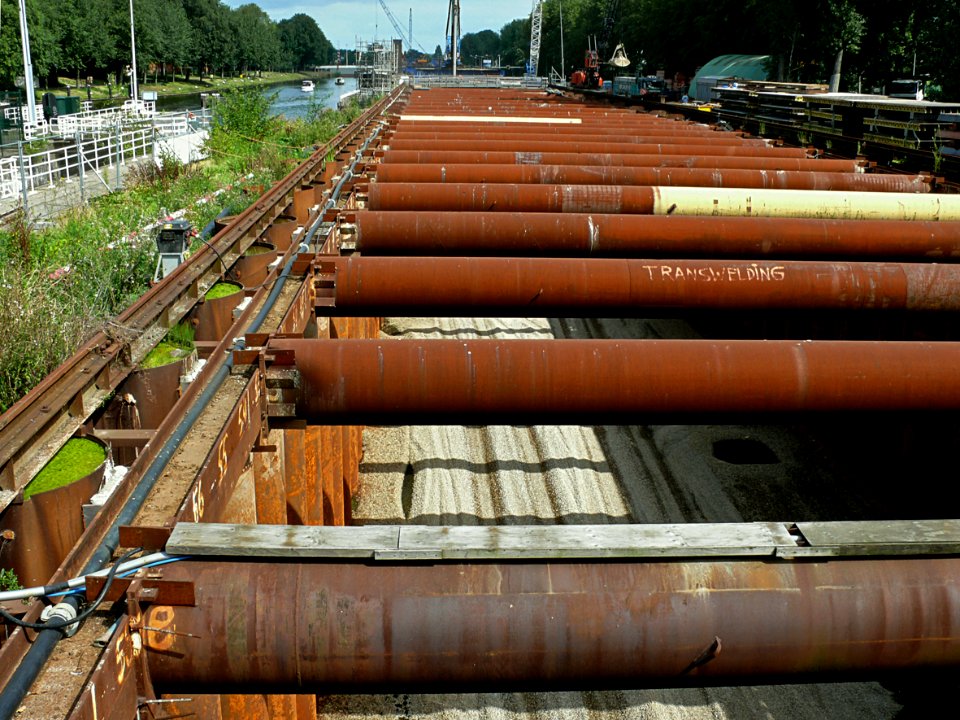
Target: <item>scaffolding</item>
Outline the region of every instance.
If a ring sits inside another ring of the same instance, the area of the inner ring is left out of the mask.
[[[396,40],[389,44],[385,44],[377,41],[370,43],[358,40],[357,45],[358,66],[357,71],[357,85],[359,97],[362,102],[389,92],[398,82],[402,62],[398,62],[398,56],[402,59],[402,51],[398,52],[400,41]]]

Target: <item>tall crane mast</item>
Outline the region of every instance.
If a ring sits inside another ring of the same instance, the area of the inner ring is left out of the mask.
[[[531,30],[530,51],[527,69],[529,75],[536,76],[538,71],[538,66],[541,43],[542,15],[543,0],[533,0],[533,6],[531,16]]]
[[[409,25],[409,33],[405,34],[399,22],[386,4],[385,0],[379,0],[379,3],[395,30],[399,38],[405,42],[408,49],[412,49],[415,43],[422,52],[426,52],[422,45],[414,42],[412,34],[412,9],[410,10]]]

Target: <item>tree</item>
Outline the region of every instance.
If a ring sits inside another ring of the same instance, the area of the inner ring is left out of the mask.
[[[255,4],[246,4],[233,11],[232,19],[236,35],[244,40],[239,45],[236,59],[239,65],[245,72],[251,69],[262,71],[276,65],[280,60],[281,48],[276,26],[266,13]]]
[[[312,17],[299,13],[278,23],[278,32],[282,64],[295,70],[300,70],[328,62],[337,52]]]

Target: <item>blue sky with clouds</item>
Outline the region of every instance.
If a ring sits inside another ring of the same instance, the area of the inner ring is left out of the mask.
[[[330,41],[337,47],[355,48],[357,39],[372,41],[376,32],[377,39],[386,39],[396,36],[396,32],[383,10],[378,0],[316,0],[309,2],[302,0],[254,0],[273,20],[278,21],[302,13],[312,16]],[[416,41],[430,52],[438,45],[443,45],[449,0],[384,0],[406,34],[409,9],[413,9],[413,34]],[[529,16],[533,0],[460,0],[461,34],[488,29],[499,31],[502,26],[516,18]],[[246,3],[244,0],[224,0],[225,4],[234,8]]]

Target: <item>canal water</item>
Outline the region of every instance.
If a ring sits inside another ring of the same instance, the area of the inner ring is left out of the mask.
[[[315,80],[315,90],[311,92],[303,92],[300,83],[277,85],[264,89],[268,95],[276,95],[272,105],[273,114],[282,116],[288,119],[295,119],[307,116],[321,109],[336,109],[339,100],[344,94],[357,89],[357,81],[355,77],[344,77],[344,85],[336,85],[333,78]],[[158,110],[169,111],[195,109],[201,105],[199,94],[158,99]]]

